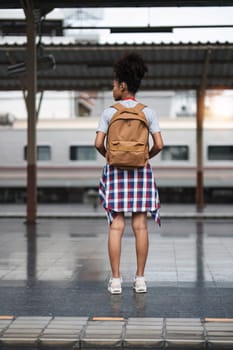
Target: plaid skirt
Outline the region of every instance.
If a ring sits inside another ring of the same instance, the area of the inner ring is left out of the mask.
[[[148,164],[143,168],[128,170],[119,169],[107,164],[104,167],[99,186],[99,195],[100,201],[106,212],[108,223],[111,224],[113,220],[119,212],[150,212],[154,220],[160,225],[160,217],[159,212],[160,204],[158,190],[156,184],[150,164]]]

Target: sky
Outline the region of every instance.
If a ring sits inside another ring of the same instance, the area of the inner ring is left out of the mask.
[[[107,31],[101,31],[101,42],[126,42],[130,43],[137,42],[181,42],[198,42],[217,41],[224,42],[226,41],[233,42],[233,6],[231,7],[212,7],[162,8],[127,8],[123,9],[113,8],[108,8],[104,9],[104,19],[97,25],[126,26],[152,26],[195,25],[232,25],[232,28],[216,29],[174,29],[174,33],[134,34],[111,34]]]
[[[90,16],[100,18],[91,20],[77,20],[78,9],[56,9],[48,14],[45,18],[68,18],[68,24],[80,26],[145,26],[149,26],[200,25],[232,25],[232,28],[186,29],[174,29],[173,33],[156,33],[150,34],[146,33],[132,34],[110,34],[110,30],[101,30],[97,31],[100,43],[140,43],[144,42],[146,43],[195,42],[227,42],[233,42],[233,6],[229,7],[183,7],[163,8],[159,7],[151,8],[108,8],[82,9],[87,12],[90,11]],[[5,18],[13,16],[24,18],[24,14],[22,10],[0,10],[0,18]],[[71,30],[68,35],[78,38],[83,31]],[[90,33],[90,38],[94,31],[93,29]]]

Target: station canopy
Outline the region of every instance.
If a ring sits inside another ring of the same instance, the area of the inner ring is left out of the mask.
[[[113,77],[112,67],[114,62],[126,52],[136,51],[143,55],[149,71],[143,80],[141,88],[147,90],[154,90],[199,89],[203,86],[208,89],[233,89],[233,43],[201,43],[195,44],[191,43],[165,44],[101,44],[81,43],[55,44],[51,40],[51,44],[43,44],[38,51],[38,55],[48,56],[52,55],[56,62],[56,69],[38,71],[38,90],[72,90],[111,89]],[[212,6],[232,6],[232,1],[228,0],[193,0],[159,0],[128,0],[127,2],[120,0],[99,1],[95,0],[9,0],[0,2],[0,9],[6,9],[21,8],[29,3],[33,3],[35,7],[46,13],[55,8],[102,7],[162,7]],[[8,74],[8,68],[14,64],[25,64],[27,55],[26,45],[14,44],[0,44],[0,90],[18,90],[24,88],[24,74]]]
[[[45,57],[52,55],[55,59],[57,68],[38,71],[38,90],[92,90],[111,89],[113,77],[113,64],[119,57],[128,52],[137,52],[142,55],[148,67],[148,72],[142,82],[141,90],[176,90],[199,89],[205,80],[205,89],[233,89],[233,43],[227,43],[185,44],[181,43],[177,44],[95,44],[88,43],[64,44],[51,44],[42,45],[42,48],[38,51]],[[26,45],[14,44],[0,44],[0,90],[19,90],[23,88],[24,73],[9,74],[8,70],[12,63],[20,64],[26,61]]]
[[[162,7],[183,6],[187,7],[188,6],[232,6],[232,0],[142,0],[127,0],[129,1],[121,0],[101,0],[103,1],[95,0],[34,0],[36,7],[45,9],[48,8],[76,8],[81,7],[85,8],[90,7]],[[21,8],[24,0],[8,0],[6,1],[1,1],[0,8]]]

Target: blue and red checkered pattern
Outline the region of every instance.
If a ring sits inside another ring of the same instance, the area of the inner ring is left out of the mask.
[[[101,203],[106,211],[109,225],[110,224],[118,212],[150,212],[155,221],[160,225],[160,217],[159,212],[160,204],[158,191],[150,164],[148,164],[143,168],[128,170],[119,169],[107,164],[104,168],[100,181],[99,192],[99,196]]]

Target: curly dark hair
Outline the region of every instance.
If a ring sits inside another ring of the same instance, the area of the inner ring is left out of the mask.
[[[144,75],[148,70],[141,56],[135,53],[128,53],[121,58],[115,63],[113,68],[115,74],[115,78],[119,83],[124,82],[127,84],[128,88],[129,91],[135,94],[138,90],[140,86],[141,81],[144,76]]]

